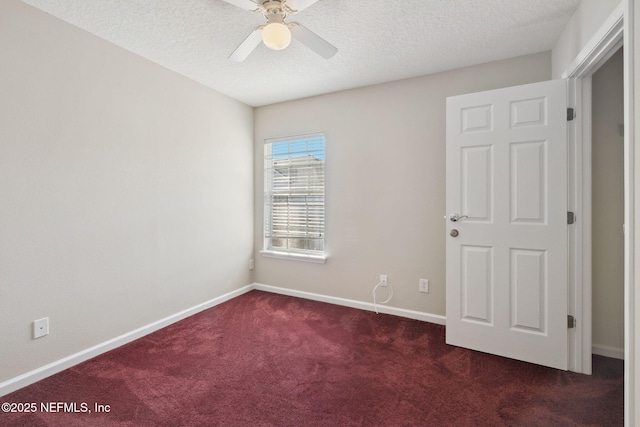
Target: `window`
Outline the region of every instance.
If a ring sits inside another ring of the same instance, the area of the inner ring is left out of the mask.
[[[266,140],[264,153],[265,163],[264,171],[265,177],[264,214],[264,255],[320,262],[324,262],[325,196],[325,138],[323,134],[314,134],[295,137]]]

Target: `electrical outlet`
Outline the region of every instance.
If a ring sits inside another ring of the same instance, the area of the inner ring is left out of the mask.
[[[423,293],[428,293],[429,291],[429,280],[427,279],[419,279],[419,291]]]
[[[382,287],[383,286],[387,286],[388,282],[387,279],[387,275],[380,275],[379,281]]]
[[[249,259],[249,270],[253,270],[254,268],[254,259]]]
[[[35,339],[49,334],[49,321],[48,317],[47,317],[33,321],[33,338]]]

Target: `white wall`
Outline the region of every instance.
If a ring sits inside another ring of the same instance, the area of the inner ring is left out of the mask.
[[[622,0],[582,0],[580,5],[564,29],[552,51],[552,75],[554,79],[561,78],[563,73],[600,27]]]
[[[634,190],[633,198],[634,204],[634,238],[633,253],[631,259],[633,264],[631,268],[635,278],[634,282],[626,295],[626,307],[633,307],[632,312],[628,315],[630,322],[626,335],[633,341],[633,346],[627,346],[625,355],[626,359],[625,369],[628,374],[625,384],[625,394],[630,405],[626,405],[625,416],[629,426],[640,425],[640,376],[640,312],[640,288],[637,284],[640,271],[640,135],[640,82],[636,76],[640,71],[640,1],[628,0],[630,8],[628,17],[631,24],[627,23],[626,29],[629,43],[627,47],[632,54],[627,56],[632,72],[629,91],[633,97],[628,106],[632,117],[627,129],[633,129],[631,144],[634,148],[632,152],[633,158],[630,162],[633,169],[631,178],[633,182]]]
[[[618,128],[624,121],[623,55],[621,49],[592,76],[592,201],[593,205],[592,216],[592,266],[593,334],[592,338],[594,348],[616,350],[623,353],[624,345],[624,234],[623,230],[624,218],[624,139]]]
[[[0,204],[0,378],[1,382],[253,282],[246,265],[253,248],[253,160],[252,109],[15,0],[0,2]],[[46,316],[50,319],[51,335],[32,341],[31,321]]]
[[[326,248],[329,258],[325,265],[261,257],[256,251],[256,281],[264,284],[366,302],[372,302],[371,292],[380,274],[387,274],[395,295],[389,306],[439,315],[445,315],[445,114],[445,98],[449,96],[546,80],[550,78],[550,53],[542,53],[401,81],[257,108],[255,112],[255,207],[256,250],[261,249],[262,236],[263,140],[268,138],[324,131],[327,139],[326,157],[327,177]],[[430,279],[430,294],[418,293],[418,278]]]

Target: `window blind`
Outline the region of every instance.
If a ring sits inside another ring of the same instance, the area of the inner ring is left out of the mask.
[[[295,137],[265,140],[265,194],[264,198],[265,208],[265,250],[321,254],[324,250],[325,208],[325,138],[323,134],[314,134]]]

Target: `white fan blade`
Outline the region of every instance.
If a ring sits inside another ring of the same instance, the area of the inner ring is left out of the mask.
[[[259,8],[255,1],[250,0],[222,0],[230,4],[249,11],[253,11]]]
[[[334,46],[305,27],[299,24],[297,24],[291,27],[292,36],[296,39],[321,56],[326,59],[333,57],[337,53],[338,49]]]
[[[312,5],[318,1],[319,0],[287,0],[287,6],[291,9],[297,12],[301,11]]]
[[[249,55],[262,41],[262,28],[256,28],[236,49],[229,57],[228,59],[237,62],[241,62],[245,60]]]

